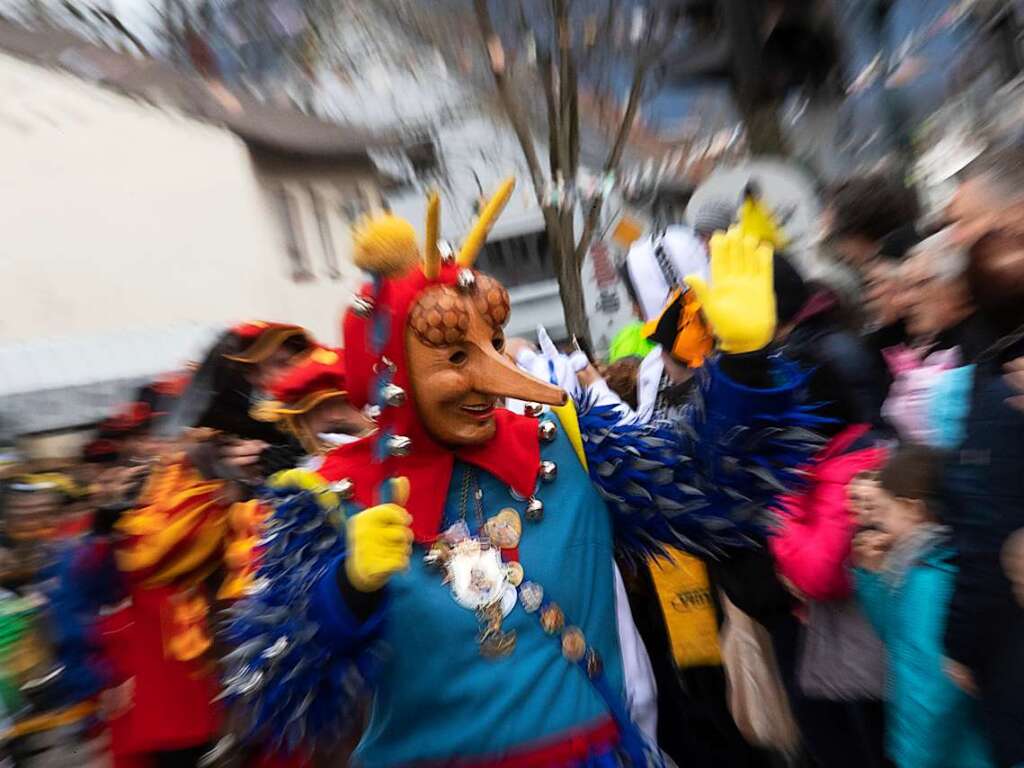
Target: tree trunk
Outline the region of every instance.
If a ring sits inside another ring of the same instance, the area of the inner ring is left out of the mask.
[[[755,156],[765,155],[788,156],[788,148],[783,133],[780,118],[780,108],[776,101],[758,104],[747,104],[741,106],[742,117],[745,125],[750,153]]]
[[[567,228],[559,223],[557,236],[548,228],[549,242],[553,250],[554,261],[567,333],[571,337],[575,337],[581,346],[588,351],[592,349],[589,323],[586,310],[582,277],[582,261],[577,261],[573,226],[570,218]]]

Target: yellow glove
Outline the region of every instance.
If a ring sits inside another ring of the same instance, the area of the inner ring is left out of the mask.
[[[773,214],[764,202],[749,195],[744,201],[740,208],[738,226],[742,234],[755,237],[760,241],[764,241],[776,249],[784,247],[788,240],[784,232],[778,225]]]
[[[735,354],[751,352],[761,349],[773,339],[776,323],[776,307],[773,280],[773,251],[770,245],[761,243],[755,238],[743,235],[736,226],[725,233],[714,234],[710,242],[710,262],[711,284],[710,288],[699,276],[688,276],[685,281],[695,293],[718,341],[720,350]]]
[[[280,489],[293,488],[300,491],[308,491],[313,492],[316,499],[322,508],[329,511],[339,506],[340,500],[337,494],[330,490],[329,484],[320,474],[314,471],[298,468],[294,468],[277,472],[268,479],[268,485],[273,488]]]
[[[347,530],[348,551],[345,561],[346,574],[352,586],[362,592],[373,592],[381,589],[394,574],[407,568],[410,562],[413,534],[410,526],[413,519],[404,508],[408,495],[408,479],[397,478],[392,481],[392,494],[394,502],[368,508],[348,519]]]

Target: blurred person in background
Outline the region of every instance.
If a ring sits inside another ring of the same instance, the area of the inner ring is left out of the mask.
[[[775,618],[772,627],[776,652],[808,755],[820,766],[884,766],[883,713],[884,664],[881,643],[852,599],[852,587],[847,570],[852,540],[858,525],[846,488],[853,479],[879,468],[886,454],[871,426],[879,420],[881,372],[872,379],[872,358],[857,335],[841,326],[833,293],[820,290],[813,292],[786,258],[776,257],[774,276],[780,325],[776,342],[789,358],[800,363],[809,373],[809,395],[823,421],[817,428],[829,441],[808,468],[804,489],[783,498],[778,529],[768,542],[780,578],[798,602],[799,623],[788,616]]]
[[[897,449],[880,473],[881,498],[877,513],[880,530],[860,533],[855,546],[857,596],[885,644],[888,664],[887,708],[888,714],[887,752],[899,768],[986,768],[993,765],[990,747],[981,727],[978,702],[954,685],[943,669],[942,636],[956,569],[949,529],[938,521],[943,461],[940,453],[923,446],[908,445]]]
[[[785,360],[807,372],[808,401],[814,404],[814,429],[828,441],[808,470],[803,490],[782,499],[779,530],[758,548],[727,552],[728,556],[707,563],[713,581],[741,611],[752,617],[770,633],[779,674],[786,689],[791,709],[803,737],[803,750],[811,764],[823,766],[883,766],[879,643],[861,617],[846,605],[851,591],[844,569],[854,528],[846,502],[845,482],[858,473],[875,467],[881,462],[869,424],[877,417],[877,395],[864,395],[879,386],[862,385],[871,368],[862,361],[869,356],[858,336],[842,327],[837,298],[829,291],[808,285],[784,253],[775,256],[773,275],[778,322],[773,347]]]
[[[918,242],[917,222],[921,214],[920,204],[915,192],[894,175],[886,173],[876,173],[848,178],[826,190],[826,206],[822,216],[822,225],[826,240],[843,261],[862,273],[867,267],[881,258],[900,260],[911,246]]]
[[[60,637],[67,620],[58,601],[52,599],[51,585],[55,564],[64,544],[62,537],[75,533],[74,526],[67,525],[66,517],[86,499],[85,490],[66,473],[50,472],[16,477],[7,486],[3,497],[5,553],[0,613],[5,617],[3,660],[12,687],[5,699],[14,706],[9,712],[14,726],[8,734],[15,760],[39,759],[65,765],[76,759],[87,761],[95,758],[89,742],[89,717],[95,710],[91,702],[84,701],[96,692],[90,670],[67,664],[61,654]]]
[[[988,331],[990,344],[965,358],[968,382],[946,398],[956,440],[945,469],[943,521],[952,526],[958,558],[958,571],[944,640],[950,674],[968,690],[976,691],[980,698],[984,724],[992,742],[998,766],[1015,766],[1024,761],[1024,732],[1020,727],[1020,691],[1024,689],[1024,614],[999,559],[1010,536],[1024,524],[1024,414],[1006,402],[1015,394],[1005,376],[1004,366],[1024,354],[1024,237],[1014,231],[1002,229],[988,232],[976,241],[969,251],[967,279],[972,303]],[[967,176],[994,188],[1007,186],[1024,187],[1024,165],[1020,161],[1006,165],[984,165]]]
[[[697,275],[706,279],[708,272],[708,252],[704,241],[694,231],[682,226],[672,226],[661,232],[650,235],[633,244],[626,258],[624,274],[626,284],[640,311],[641,320],[646,324],[656,323],[673,291],[683,286],[683,279],[689,275]],[[638,375],[637,415],[642,420],[667,417],[671,408],[678,408],[677,385],[686,386],[690,377],[685,366],[681,368],[673,363],[670,356],[659,346],[645,356]],[[645,328],[645,335],[650,339],[653,327]]]
[[[1020,605],[1024,608],[1024,529],[1020,529],[1009,538],[1002,551],[1002,562],[1004,570],[1013,586],[1014,592]]]
[[[938,447],[954,447],[960,437],[956,429],[961,420],[949,410],[964,399],[951,399],[950,395],[969,386],[968,369],[964,367],[992,342],[990,323],[977,312],[972,300],[966,274],[967,257],[964,251],[953,243],[946,229],[916,245],[898,272],[899,305],[911,343],[886,349],[885,353],[894,381],[883,409],[883,415],[902,438]]]
[[[621,279],[631,299],[635,321],[628,324],[616,336],[609,348],[608,362],[613,363],[625,356],[645,357],[655,348],[643,326],[663,307],[670,289],[680,286],[679,280],[686,275],[684,270],[697,268],[698,273],[707,269],[699,262],[693,263],[694,254],[698,252],[685,227],[672,226],[645,237],[633,244],[619,270]],[[692,233],[703,247],[703,262],[707,261],[708,242],[715,231],[727,231],[736,218],[736,205],[720,198],[704,202],[695,213]],[[650,255],[659,258],[656,247],[660,244],[664,268],[649,289],[634,281],[646,281]],[[684,274],[678,274],[681,267]]]
[[[298,440],[310,459],[322,457],[332,446],[355,440],[365,435],[374,428],[373,422],[351,404],[347,397],[343,350],[318,347],[270,382],[268,390],[269,399],[256,405],[253,412],[258,418],[275,424],[281,432]]]
[[[1024,234],[1024,189],[1020,185],[1024,152],[1020,147],[1007,147],[988,151],[967,167],[961,174],[960,182],[946,210],[946,217],[949,224],[953,241],[962,248],[969,248],[984,235],[995,230],[1001,230],[1009,234]]]
[[[895,289],[893,271],[910,248],[920,240],[917,225],[921,210],[916,193],[901,180],[889,173],[875,173],[850,178],[835,185],[826,191],[821,224],[825,243],[844,263],[855,271],[863,286],[865,298],[863,331],[867,344],[884,372],[882,349],[905,342],[906,335],[900,318],[892,303]],[[886,379],[886,389],[891,381]]]
[[[839,293],[824,283],[806,282],[789,257],[782,253],[776,255],[774,277],[779,315],[789,319],[780,325],[775,339],[790,358],[803,364],[813,371],[812,382],[817,378],[822,402],[829,402],[836,409],[844,422],[880,425],[880,413],[887,386],[887,376],[871,348],[850,323],[849,314]]]
[[[710,570],[715,566],[681,551],[669,550],[667,556],[635,569],[624,566],[633,613],[649,653],[658,685],[659,719],[659,743],[679,764],[755,766],[770,765],[775,757],[748,744],[737,727],[729,707],[719,632],[724,616]],[[715,227],[729,226],[736,216],[735,206],[712,204],[698,212],[699,233],[677,228],[633,246],[626,259],[626,280],[641,309],[647,338],[658,345],[643,361],[638,372],[636,417],[642,421],[667,420],[678,423],[693,400],[697,371],[712,351],[711,338],[692,293],[679,288],[689,273],[707,277],[707,248]],[[747,553],[736,553],[736,561],[746,561]]]
[[[220,686],[208,656],[213,644],[208,618],[214,600],[238,597],[230,591],[242,584],[249,562],[245,556],[232,563],[230,556],[250,530],[238,522],[256,519],[258,502],[251,498],[253,490],[268,474],[294,466],[306,453],[297,439],[284,435],[272,424],[254,419],[250,412],[261,392],[312,346],[308,334],[298,326],[248,322],[225,332],[214,345],[161,426],[162,435],[178,437],[185,430],[190,436],[177,453],[165,453],[148,467],[148,477],[98,510],[89,540],[63,561],[59,599],[85,622],[92,621],[101,640],[91,647],[87,636],[76,651],[74,630],[67,632],[68,654],[98,659],[107,672],[105,699],[115,766],[196,766],[221,733],[222,712],[215,700]]]

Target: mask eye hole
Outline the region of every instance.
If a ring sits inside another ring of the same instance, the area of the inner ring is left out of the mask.
[[[467,361],[468,357],[467,353],[464,350],[458,349],[452,352],[448,358],[450,364],[457,366],[462,366]]]
[[[503,351],[505,347],[505,338],[503,334],[496,334],[492,339],[492,344],[495,350],[499,352]]]

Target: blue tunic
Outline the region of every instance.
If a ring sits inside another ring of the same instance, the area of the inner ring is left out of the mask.
[[[478,653],[476,614],[457,606],[439,574],[424,569],[420,547],[408,572],[394,576],[376,613],[363,623],[352,615],[339,592],[335,575],[345,556],[345,541],[316,494],[288,489],[267,489],[267,501],[276,507],[262,543],[260,566],[252,593],[235,608],[224,636],[235,649],[225,659],[225,697],[247,710],[250,728],[242,735],[292,752],[337,735],[338,729],[355,720],[354,708],[364,682],[375,691],[371,720],[358,753],[363,764],[376,767],[459,758],[487,762],[511,751],[530,750],[600,721],[616,708],[625,746],[642,763],[645,751],[621,706],[622,676],[614,613],[612,548],[641,557],[667,544],[703,554],[752,543],[764,534],[773,497],[800,480],[799,468],[821,443],[810,429],[820,420],[803,400],[804,373],[774,358],[775,387],[755,390],[729,378],[714,362],[705,367],[695,400],[679,427],[623,421],[616,410],[583,402],[577,405],[589,477],[561,429],[541,453],[558,464],[558,479],[536,490],[546,509],[543,522],[524,522],[519,555],[527,579],[539,583],[603,657],[607,680],[599,696],[581,668],[562,659],[558,637],[545,636],[536,618],[516,606],[503,627],[517,632],[518,644],[510,658],[488,660]],[[510,506],[523,515],[525,505],[489,474],[477,469],[485,519]],[[446,504],[446,523],[457,521],[465,465],[456,463]],[[587,758],[587,766],[616,765],[615,756],[595,754]]]
[[[423,564],[423,548],[416,547],[410,570],[391,579],[380,631],[388,653],[374,679],[374,697],[369,726],[357,750],[358,762],[370,768],[385,768],[422,760],[473,758],[482,761],[595,724],[608,717],[610,711],[582,669],[562,657],[560,640],[544,633],[535,614],[528,614],[518,604],[505,619],[502,630],[515,630],[518,642],[511,656],[493,660],[481,657],[477,640],[479,625],[475,613],[458,606],[438,572]],[[608,683],[620,697],[623,685],[614,606],[612,529],[610,515],[561,428],[553,442],[542,447],[542,457],[558,463],[558,479],[540,485],[535,496],[544,502],[545,514],[540,522],[525,521],[525,502],[516,500],[495,477],[457,461],[445,505],[445,527],[459,520],[462,483],[466,470],[477,473],[485,520],[508,506],[517,510],[524,522],[519,554],[526,580],[537,582],[566,615],[566,625],[577,625],[602,658]],[[326,614],[321,620],[338,633],[337,641],[349,645],[353,626],[330,575],[322,583],[310,611]],[[466,517],[472,530],[476,527],[471,500]]]

